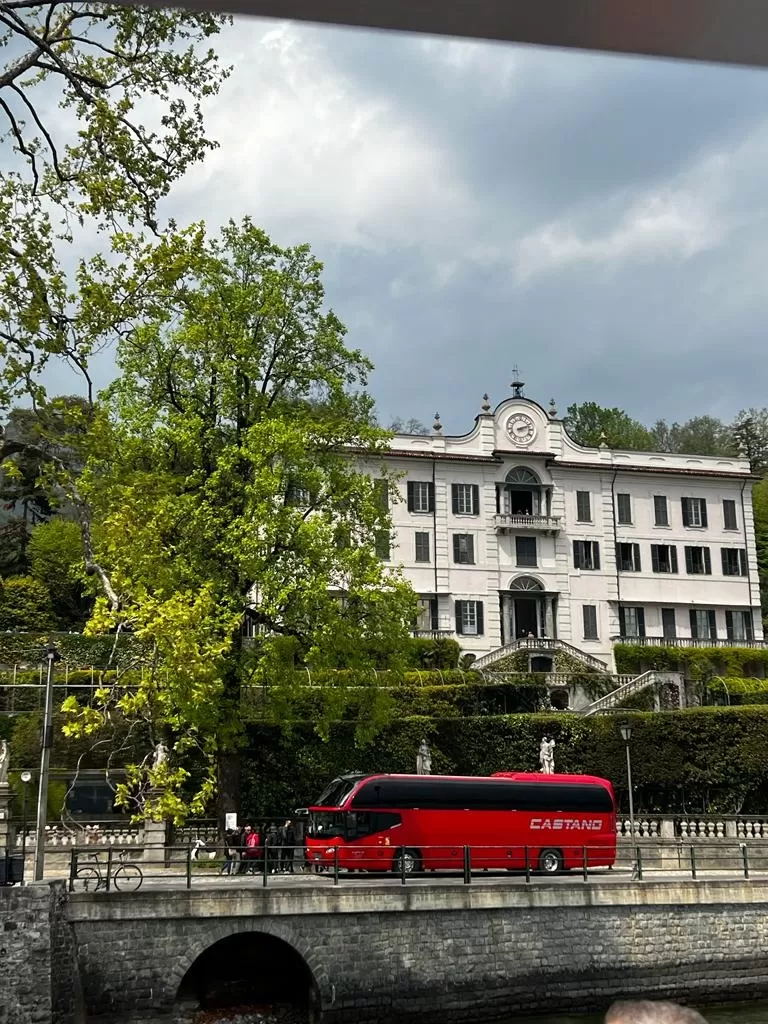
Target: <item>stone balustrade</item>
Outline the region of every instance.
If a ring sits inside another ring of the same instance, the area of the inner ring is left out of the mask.
[[[59,848],[91,846],[140,846],[144,841],[144,831],[141,827],[128,824],[105,825],[99,824],[75,825],[46,825],[45,844],[47,848]],[[28,851],[36,846],[37,838],[35,829],[26,829],[26,844],[20,828],[15,836],[15,847],[20,850],[24,845]]]
[[[768,817],[749,815],[679,815],[673,816],[636,814],[634,824],[634,839],[680,840],[693,839],[714,840],[723,839],[768,840]],[[623,814],[617,816],[617,835],[621,838],[631,839],[633,834],[629,817]]]

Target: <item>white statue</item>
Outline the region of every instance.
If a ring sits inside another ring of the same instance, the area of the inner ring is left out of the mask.
[[[431,772],[431,753],[428,745],[426,739],[422,739],[417,754],[417,774],[422,775],[429,775]]]
[[[8,785],[8,773],[10,753],[8,744],[6,739],[3,739],[0,743],[0,785],[4,786]]]
[[[539,757],[542,774],[554,774],[555,770],[554,765],[554,753],[555,741],[545,736],[541,741]]]
[[[167,761],[168,755],[168,747],[161,741],[155,745],[153,760],[153,768],[156,769],[163,765]]]

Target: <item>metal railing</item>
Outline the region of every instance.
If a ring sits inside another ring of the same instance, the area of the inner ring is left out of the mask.
[[[491,885],[566,884],[657,881],[676,882],[686,877],[701,881],[759,879],[768,882],[768,844],[741,841],[719,842],[618,843],[615,854],[611,847],[561,842],[553,847],[516,846],[446,845],[404,849],[346,845],[327,847],[317,859],[302,846],[230,851],[233,856],[204,856],[188,846],[165,848],[153,847],[71,851],[68,878],[70,891],[98,894],[111,892],[132,893],[171,888],[278,887],[288,892],[337,885],[472,884],[477,881]]]

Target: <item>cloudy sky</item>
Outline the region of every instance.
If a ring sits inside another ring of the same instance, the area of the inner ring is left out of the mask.
[[[176,190],[172,213],[183,221],[204,217],[211,225],[248,213],[283,245],[309,241],[325,263],[328,300],[350,329],[350,340],[377,364],[373,384],[382,418],[415,416],[428,423],[439,410],[447,432],[467,430],[486,390],[495,403],[505,397],[517,362],[531,397],[565,407],[574,400],[618,404],[645,421],[710,413],[727,417],[746,405],[766,405],[765,327],[768,311],[768,72],[240,19],[220,40],[219,50],[235,72],[208,112],[210,131],[222,147]]]

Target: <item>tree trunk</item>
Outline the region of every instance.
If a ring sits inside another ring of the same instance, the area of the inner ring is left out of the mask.
[[[226,813],[240,813],[240,783],[241,761],[239,752],[226,750],[219,753],[217,763],[217,821],[220,837],[223,841],[225,827]]]
[[[225,827],[225,816],[229,813],[241,813],[240,794],[241,756],[238,748],[240,736],[237,726],[241,719],[241,682],[243,637],[239,628],[233,638],[229,667],[224,677],[221,704],[224,729],[224,736],[220,738],[220,745],[217,760],[217,822],[220,838],[223,842]]]

